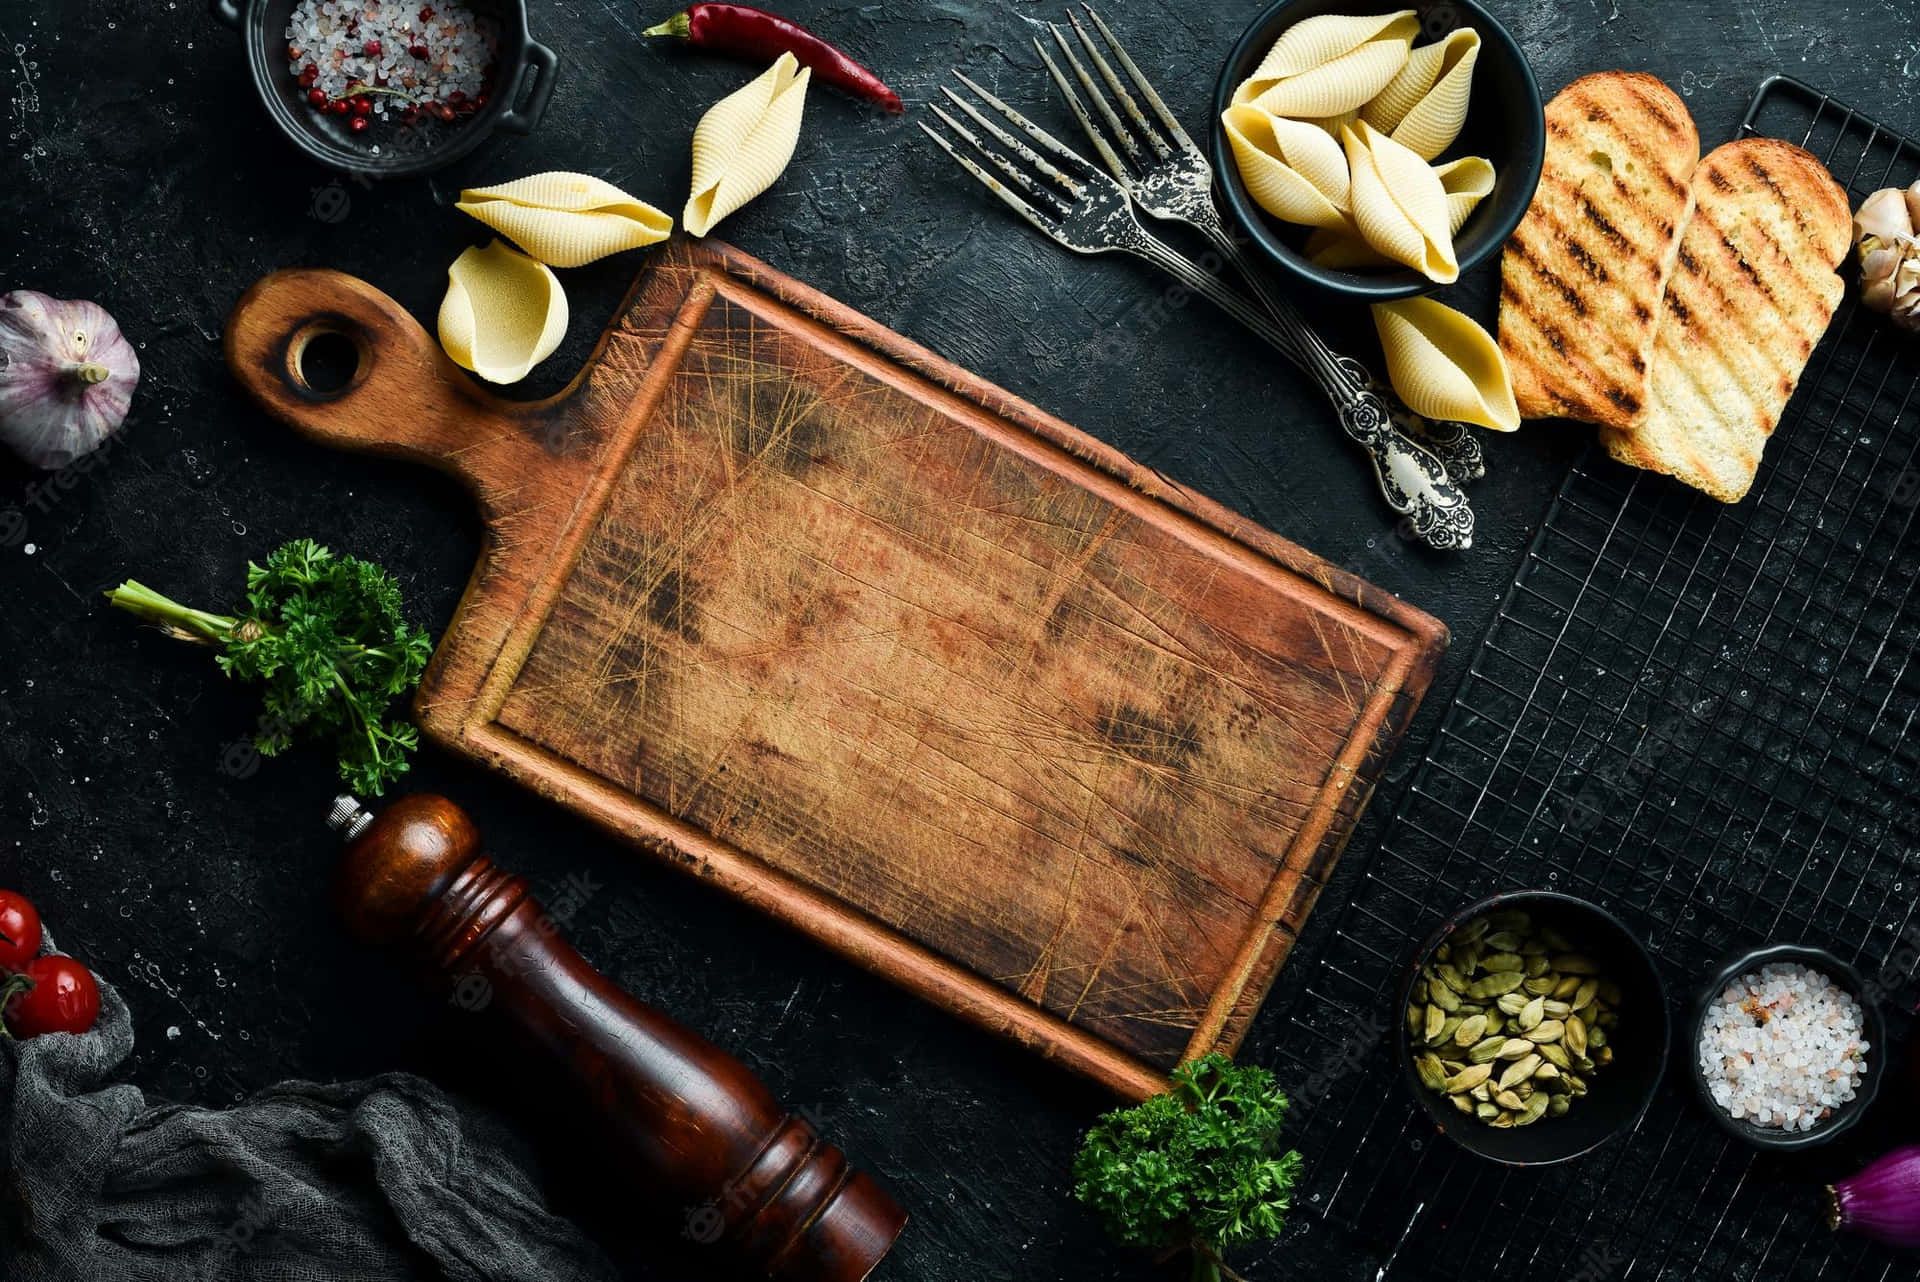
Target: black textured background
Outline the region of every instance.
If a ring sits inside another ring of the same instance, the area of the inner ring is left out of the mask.
[[[130,575],[207,607],[230,602],[247,559],[306,535],[394,567],[422,621],[444,628],[476,555],[477,526],[453,484],[419,469],[331,453],[299,441],[247,404],[223,372],[217,343],[226,312],[249,282],[283,265],[333,266],[368,278],[431,323],[451,257],[486,232],[447,207],[458,188],[552,168],[585,169],[677,212],[688,178],[687,135],[703,108],[752,74],[739,65],[643,44],[637,33],[665,14],[637,0],[531,0],[533,32],[562,55],[562,76],[544,125],[530,140],[497,139],[450,173],[369,187],[338,183],[286,147],[250,94],[237,39],[191,0],[0,0],[4,151],[0,156],[0,284],[102,301],[137,343],[145,372],[130,424],[93,467],[52,480],[0,460],[0,880],[35,897],[61,943],[121,987],[134,1009],[139,1044],[127,1076],[155,1096],[218,1106],[285,1076],[338,1078],[403,1067],[496,1102],[510,1097],[452,1009],[436,1009],[338,934],[320,895],[336,846],[320,821],[335,786],[326,754],[305,751],[253,768],[239,747],[256,715],[251,693],[226,685],[207,658],[105,611],[98,592]],[[789,0],[788,11],[866,58],[910,103],[904,121],[815,90],[801,147],[784,182],[721,229],[732,242],[1442,617],[1456,644],[1392,778],[1412,765],[1581,433],[1553,423],[1488,443],[1492,476],[1474,490],[1481,535],[1471,553],[1440,560],[1395,540],[1360,466],[1302,380],[1201,303],[1167,314],[1161,281],[1131,262],[1068,259],[963,185],[911,123],[952,65],[1064,127],[1027,40],[1063,6],[994,0],[844,4]],[[445,791],[473,812],[493,848],[551,898],[575,877],[596,887],[572,925],[574,941],[609,975],[737,1053],[893,1189],[915,1218],[881,1277],[973,1280],[1159,1277],[1150,1264],[1109,1247],[1066,1192],[1077,1134],[1107,1102],[1098,1092],[914,1000],[486,775],[427,750],[408,786]],[[1751,89],[1771,70],[1797,72],[1901,128],[1920,127],[1920,22],[1910,1],[1490,0],[1530,54],[1548,94],[1582,72],[1623,65],[1662,74],[1688,99],[1707,148],[1730,137]],[[1261,4],[1108,3],[1104,11],[1189,127],[1202,125],[1218,62]],[[519,390],[540,396],[566,382],[643,260],[631,253],[565,274],[574,320],[566,345]],[[1282,1246],[1246,1255],[1255,1276],[1372,1277],[1378,1260],[1300,1215]],[[699,1247],[673,1243],[682,1209],[663,1206],[653,1230],[585,1211],[637,1277],[711,1277]],[[558,1172],[570,1162],[564,1139],[527,1128]],[[1485,274],[1456,294],[1488,316]],[[1261,1022],[1245,1053],[1261,1061],[1275,1022]],[[1364,859],[1380,807],[1348,855]]]

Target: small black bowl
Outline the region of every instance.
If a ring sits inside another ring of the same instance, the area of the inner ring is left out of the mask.
[[[286,26],[296,0],[210,0],[213,15],[241,32],[251,79],[271,118],[294,145],[313,159],[336,170],[370,178],[406,177],[437,170],[469,154],[495,130],[518,134],[531,133],[543,115],[554,86],[558,55],[529,37],[525,0],[463,0],[470,8],[499,22],[500,35],[489,102],[472,115],[451,123],[429,122],[405,129],[389,123],[354,135],[345,118],[321,114],[307,102],[306,92],[288,70]]]
[[[1724,1131],[1761,1150],[1797,1152],[1824,1144],[1850,1129],[1870,1107],[1880,1089],[1888,1051],[1886,1021],[1877,1003],[1870,999],[1868,987],[1858,969],[1823,949],[1803,945],[1777,944],[1750,951],[1725,961],[1696,995],[1690,1026],[1690,1039],[1685,1049],[1696,1092],[1707,1113]],[[1866,1068],[1855,1096],[1825,1122],[1803,1133],[1761,1126],[1733,1118],[1713,1100],[1699,1062],[1698,1044],[1708,1005],[1734,980],[1769,963],[1796,963],[1822,972],[1855,998],[1862,1006],[1864,1035],[1869,1046]]]
[[[1365,15],[1415,9],[1423,21],[1418,43],[1429,43],[1464,25],[1478,30],[1482,41],[1465,129],[1445,157],[1483,156],[1495,166],[1495,187],[1460,229],[1454,244],[1462,275],[1498,252],[1523,218],[1540,180],[1547,137],[1541,93],[1526,57],[1510,33],[1474,0],[1278,0],[1256,18],[1229,54],[1217,86],[1213,109],[1212,150],[1215,171],[1234,217],[1259,251],[1287,274],[1339,296],[1371,303],[1409,298],[1443,288],[1423,274],[1406,267],[1339,270],[1314,265],[1300,249],[1308,231],[1273,220],[1254,201],[1242,181],[1221,119],[1238,88],[1285,30],[1305,19],[1331,13]]]
[[[1447,919],[1412,955],[1397,990],[1393,1021],[1397,1057],[1404,1081],[1435,1127],[1469,1153],[1510,1166],[1542,1166],[1571,1160],[1634,1128],[1646,1111],[1664,1074],[1672,1032],[1664,984],[1644,947],[1619,919],[1596,904],[1557,892],[1523,890],[1504,892],[1463,907]],[[1559,1118],[1546,1118],[1523,1128],[1496,1129],[1460,1113],[1419,1081],[1404,1020],[1414,981],[1440,944],[1465,923],[1486,913],[1523,909],[1538,923],[1553,926],[1621,988],[1620,1022],[1608,1035],[1614,1062],[1591,1075],[1589,1092]]]

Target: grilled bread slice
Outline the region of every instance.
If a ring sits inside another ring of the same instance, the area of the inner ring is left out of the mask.
[[[1693,200],[1690,180],[1700,156],[1697,129],[1683,101],[1659,79],[1641,73],[1609,72],[1586,76],[1567,86],[1546,108],[1547,141],[1544,168],[1535,200],[1504,252],[1499,332],[1522,417],[1565,417],[1626,429],[1643,410],[1658,307]]]
[[[1774,139],[1750,138],[1720,146],[1702,162],[1694,175],[1695,211],[1684,233],[1657,329],[1646,412],[1628,429],[1603,428],[1601,436],[1610,454],[1623,462],[1669,474],[1724,502],[1739,502],[1752,483],[1765,443],[1777,424],[1810,356],[1842,299],[1844,284],[1835,271],[1851,245],[1851,209],[1846,196],[1818,160],[1798,147]]]

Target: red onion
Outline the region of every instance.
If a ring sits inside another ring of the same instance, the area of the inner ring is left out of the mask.
[[[1906,1248],[1920,1247],[1920,1144],[1894,1150],[1851,1177],[1826,1187],[1827,1219],[1830,1229],[1848,1228],[1883,1243]]]

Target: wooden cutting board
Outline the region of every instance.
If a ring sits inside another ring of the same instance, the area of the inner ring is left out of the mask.
[[[1448,636],[1442,624],[734,249],[676,242],[659,252],[569,390],[538,404],[500,401],[452,364],[400,306],[362,280],[323,270],[280,271],[252,287],[230,317],[225,346],[232,372],[271,413],[322,442],[430,463],[464,480],[485,520],[486,548],[416,699],[417,720],[440,745],[490,765],[922,995],[1134,1097],[1156,1092],[1181,1058],[1238,1044],[1430,678]],[[352,340],[360,363],[344,389],[310,389],[299,368],[308,341],[330,332]]]

